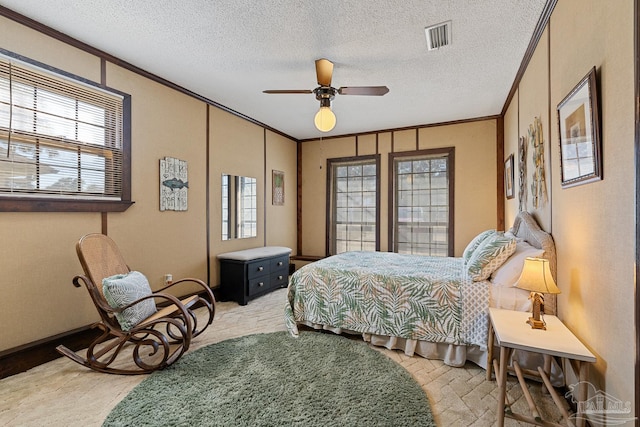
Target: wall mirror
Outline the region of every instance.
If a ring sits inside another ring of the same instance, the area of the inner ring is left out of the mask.
[[[586,75],[558,106],[559,137],[560,142],[561,178],[562,188],[602,179],[601,146],[599,131],[599,119],[596,80],[596,70],[594,66],[591,71]]]
[[[256,178],[224,174],[222,176],[222,240],[256,237],[257,233],[257,217]]]

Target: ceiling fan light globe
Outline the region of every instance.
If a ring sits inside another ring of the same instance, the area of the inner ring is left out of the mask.
[[[322,132],[328,132],[332,130],[335,126],[336,122],[336,117],[329,107],[321,107],[318,111],[315,116],[314,121],[316,128]]]

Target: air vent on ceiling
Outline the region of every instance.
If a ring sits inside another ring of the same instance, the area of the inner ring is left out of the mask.
[[[428,50],[435,50],[440,48],[451,44],[451,21],[447,21],[433,26],[427,27],[425,29]]]

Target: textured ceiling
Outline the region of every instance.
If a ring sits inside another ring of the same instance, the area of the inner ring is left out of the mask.
[[[104,51],[295,138],[302,139],[420,125],[500,114],[546,0],[395,0],[379,1],[357,0],[165,0],[0,0],[1,5]],[[331,106],[338,119],[334,131],[324,134],[315,129],[312,119],[320,104],[312,94],[269,95],[261,93],[265,89],[314,89],[317,85],[313,60],[319,58],[327,58],[334,62],[333,86],[387,85],[391,92],[381,97],[337,95]],[[424,27],[452,20],[452,44],[439,50],[427,51]]]

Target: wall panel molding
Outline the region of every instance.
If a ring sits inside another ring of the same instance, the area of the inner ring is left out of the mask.
[[[220,109],[243,119],[294,141],[298,141],[295,138],[239,112],[216,102],[163,78],[92,46],[43,24],[0,5],[0,15],[55,39],[81,50],[91,54],[144,77],[182,93],[202,101],[212,106]]]
[[[516,91],[525,72],[543,34],[550,20],[553,11],[556,5],[558,0],[547,0],[542,13],[537,23],[530,41],[511,88],[503,106],[500,116],[504,117],[507,109]]]

